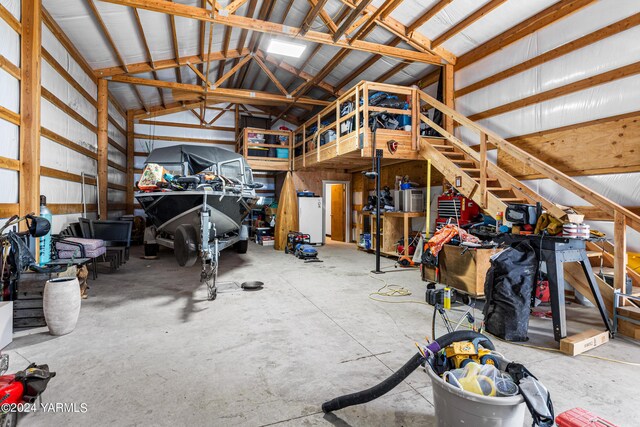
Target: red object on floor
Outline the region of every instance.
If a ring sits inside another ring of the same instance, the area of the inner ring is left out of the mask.
[[[537,283],[535,293],[535,297],[543,303],[547,303],[550,302],[550,296],[549,283],[547,280],[541,281],[543,280],[539,280]]]
[[[616,425],[607,421],[596,415],[582,408],[574,408],[558,415],[555,420],[558,427],[619,427]]]

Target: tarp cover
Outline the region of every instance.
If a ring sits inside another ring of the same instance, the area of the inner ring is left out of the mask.
[[[190,167],[191,173],[199,173],[213,165],[219,163],[243,158],[241,155],[225,149],[217,147],[210,147],[198,145],[176,145],[172,146],[154,149],[146,159],[145,164],[152,163],[163,165],[188,163]]]
[[[491,260],[491,266],[487,274],[485,284],[485,294],[486,302],[483,312],[487,331],[496,336],[511,341],[527,341],[527,335],[531,298],[536,276],[538,261],[534,250],[528,242],[524,241],[503,251]]]

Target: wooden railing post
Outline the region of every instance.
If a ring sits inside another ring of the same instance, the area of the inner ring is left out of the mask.
[[[303,134],[302,141],[302,154],[303,164],[303,168],[306,167],[306,123],[304,123],[302,127],[302,136]]]
[[[480,166],[479,164],[480,172],[480,187],[482,204],[482,208],[486,210],[487,204],[487,137],[486,133],[482,132],[480,134]]]
[[[626,288],[626,266],[627,256],[626,249],[627,245],[626,238],[626,218],[623,213],[616,210],[614,213],[614,289],[619,290],[624,293]]]
[[[356,132],[355,135],[356,147],[359,147],[360,139],[360,135],[359,137],[360,131],[360,102],[359,104],[360,96],[360,90],[358,86],[356,86],[355,91],[355,109],[354,122],[355,126],[354,127]]]
[[[419,110],[419,101],[417,89],[413,88],[412,91],[410,107],[412,112],[411,117],[411,130],[412,134],[411,136],[412,146],[412,150],[417,150],[419,146],[418,142],[420,121],[419,118],[420,111]]]
[[[336,156],[340,156],[340,121],[339,123],[340,115],[340,97],[336,102],[336,117],[335,122],[336,130],[335,128],[336,136],[336,143],[335,141],[336,149]]]
[[[363,125],[364,129],[363,136],[363,147],[366,148],[370,147],[369,140],[369,126],[368,122],[369,116],[368,88],[366,80],[362,85],[363,91],[363,109],[362,107],[363,113]],[[355,119],[359,121],[359,118]]]

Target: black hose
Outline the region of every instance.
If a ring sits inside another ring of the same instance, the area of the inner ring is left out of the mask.
[[[410,375],[414,371],[426,361],[419,352],[417,353],[397,371],[380,383],[366,390],[338,397],[322,404],[322,409],[325,413],[342,409],[351,406],[366,403],[379,397],[385,394],[394,388]],[[457,341],[469,341],[480,338],[479,342],[484,347],[491,350],[495,349],[493,343],[485,336],[477,332],[467,330],[463,331],[455,331],[442,336],[436,339],[437,348],[432,348],[433,351],[437,351],[441,348],[448,346]],[[429,346],[431,348],[433,344]]]

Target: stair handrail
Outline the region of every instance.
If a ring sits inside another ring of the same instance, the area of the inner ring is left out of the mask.
[[[592,204],[603,208],[615,217],[617,213],[625,217],[627,225],[640,232],[640,217],[624,207],[576,181],[564,173],[504,139],[495,133],[473,121],[420,90],[420,98],[428,104],[460,124],[473,130],[480,134],[485,134],[491,142],[505,153],[525,163],[538,172]]]

